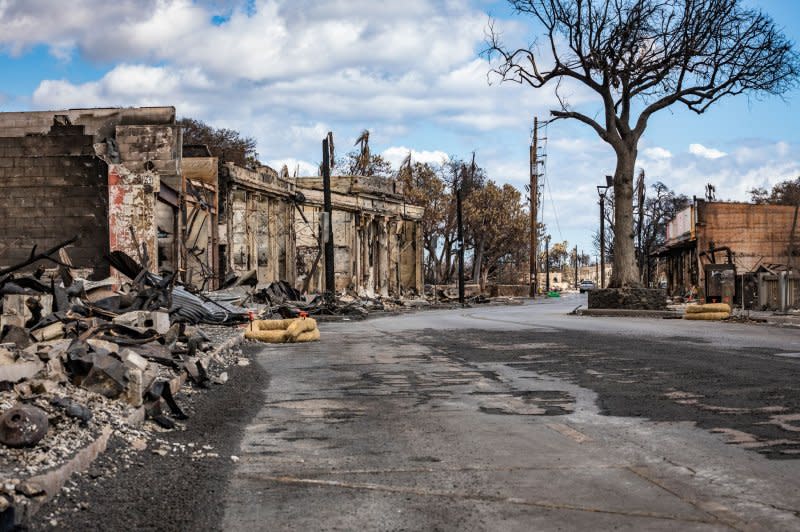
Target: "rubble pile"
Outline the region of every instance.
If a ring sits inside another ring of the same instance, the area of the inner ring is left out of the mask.
[[[359,296],[345,293],[339,294],[334,299],[324,294],[311,294],[305,295],[285,281],[275,281],[262,288],[256,288],[252,282],[255,278],[252,271],[238,277],[232,276],[222,289],[205,294],[206,298],[215,303],[256,309],[260,318],[269,319],[294,319],[304,315],[318,317],[348,317],[352,319],[364,319],[372,312],[395,311],[407,308],[417,308],[430,304],[423,299],[411,300],[363,294]]]
[[[239,334],[237,329],[207,324],[229,325],[248,321],[249,310],[192,293],[175,282],[174,276],[160,278],[123,253],[114,252],[107,258],[114,268],[129,279],[122,282],[113,278],[97,281],[82,278],[83,272],[71,268],[62,245],[41,254],[31,253],[30,260],[0,271],[0,430],[0,519],[7,519],[7,511],[43,494],[42,486],[33,486],[25,480],[57,467],[108,431],[130,442],[146,442],[152,429],[168,430],[187,417],[173,396],[185,378],[200,388],[227,381],[227,374],[212,375],[212,369],[240,361],[207,356],[212,347]],[[25,266],[44,259],[59,266],[51,270],[40,267],[30,275],[19,273]],[[145,417],[156,424],[146,429],[135,428]]]

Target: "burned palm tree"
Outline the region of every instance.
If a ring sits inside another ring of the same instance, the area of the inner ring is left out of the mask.
[[[365,129],[357,139],[354,145],[359,147],[359,152],[356,161],[356,175],[361,175],[365,176],[368,175],[371,158],[371,155],[369,145],[369,131]]]

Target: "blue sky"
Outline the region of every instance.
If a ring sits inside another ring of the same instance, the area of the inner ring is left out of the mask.
[[[510,84],[487,84],[488,65],[479,53],[490,13],[509,42],[528,43],[533,27],[523,19],[512,16],[505,1],[412,0],[380,2],[369,0],[285,0],[227,1],[153,0],[127,1],[73,0],[56,9],[50,0],[0,1],[0,67],[5,82],[0,87],[0,109],[8,111],[115,105],[175,105],[180,116],[189,116],[257,138],[260,158],[272,165],[300,166],[301,173],[313,172],[320,157],[320,141],[329,129],[334,132],[340,153],[349,149],[362,129],[370,129],[372,149],[397,162],[411,149],[417,160],[437,161],[448,154],[467,158],[473,149],[493,180],[521,187],[527,182],[527,155],[532,116],[546,118],[556,102],[550,88],[539,91]],[[748,189],[800,175],[798,112],[800,92],[794,91],[783,100],[740,97],[722,101],[701,118],[679,107],[655,115],[640,145],[639,163],[650,183],[659,180],[687,195],[702,195],[705,182],[715,183],[720,199],[746,200]],[[615,167],[612,152],[584,125],[562,121],[548,126],[547,179],[543,212],[553,238],[590,250],[597,214],[595,186]],[[771,14],[793,42],[800,42],[800,3],[790,0],[761,0],[750,4]],[[572,105],[591,113],[597,107],[580,88],[568,89]]]

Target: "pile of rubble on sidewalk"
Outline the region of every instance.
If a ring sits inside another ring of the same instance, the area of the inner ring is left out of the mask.
[[[159,277],[122,252],[112,252],[106,259],[116,270],[129,279],[125,283],[113,278],[100,281],[87,281],[88,272],[71,269],[65,243],[37,255],[34,247],[28,260],[0,271],[0,456],[0,524],[18,507],[43,495],[46,487],[34,480],[71,459],[76,453],[110,432],[132,443],[146,441],[152,431],[170,429],[186,416],[173,396],[186,378],[199,387],[226,381],[226,373],[213,374],[234,362],[211,350],[240,337],[241,331],[232,327],[213,327],[248,322],[250,310],[193,293],[176,283],[175,276]],[[49,269],[40,266],[31,274],[18,273],[33,263],[49,263],[57,267]],[[141,427],[145,417],[155,422]]]

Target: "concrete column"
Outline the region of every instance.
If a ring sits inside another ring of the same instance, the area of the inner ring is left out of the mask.
[[[151,172],[139,173],[130,172],[124,165],[110,164],[108,168],[108,202],[109,246],[111,251],[123,251],[138,261],[144,244],[149,258],[149,269],[155,272],[157,261],[156,197],[159,182],[157,174]],[[115,277],[120,278],[119,272],[112,272]],[[140,247],[135,246],[137,241]]]
[[[388,221],[384,216],[379,223],[378,246],[380,258],[380,269],[378,277],[379,278],[380,294],[383,296],[388,296],[389,282],[389,277],[390,273],[389,264],[390,255],[389,254]]]

